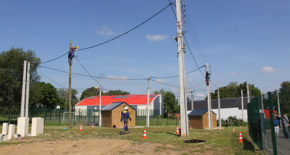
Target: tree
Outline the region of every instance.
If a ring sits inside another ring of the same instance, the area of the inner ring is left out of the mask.
[[[97,96],[99,93],[99,89],[94,88],[96,87],[91,87],[89,88],[88,88],[82,92],[80,99],[81,100],[82,100],[89,97],[93,96]]]
[[[38,92],[34,94],[30,94],[33,96],[31,104],[31,106],[36,107],[53,108],[55,108],[59,103],[59,97],[57,93],[57,90],[52,84],[43,82],[38,82],[34,84],[33,83],[33,88],[37,88],[39,92]]]
[[[153,93],[157,94],[161,94],[162,96],[163,101],[164,105],[164,111],[168,111],[167,112],[166,114],[169,113],[179,113],[180,109],[180,107],[177,100],[176,99],[175,95],[172,92],[168,91],[164,91],[163,89],[159,91],[156,91]]]
[[[282,112],[287,112],[289,115],[290,111],[290,81],[285,81],[281,83],[280,94],[279,93],[280,100],[280,104],[281,112],[284,113]]]
[[[66,110],[67,112],[68,108],[68,89],[65,89],[61,88],[57,90],[57,93],[59,97],[59,104],[58,104],[61,108]],[[72,90],[72,107],[79,102],[78,98],[77,97],[77,92],[78,94],[77,90],[73,89]],[[65,105],[67,102],[67,107],[65,107]]]
[[[221,99],[226,98],[232,98],[241,97],[241,90],[243,90],[243,96],[246,97],[247,95],[247,84],[246,82],[242,83],[239,86],[237,82],[230,82],[227,86],[219,88],[220,92],[220,97]],[[260,90],[252,84],[249,84],[250,97],[251,96],[260,96]],[[212,100],[213,99],[217,99],[217,90],[218,92],[217,88],[214,93],[211,93]]]
[[[20,110],[21,94],[22,86],[23,68],[23,64],[24,60],[30,61],[30,83],[32,84],[38,81],[39,80],[39,76],[37,74],[37,67],[38,67],[40,63],[40,59],[35,56],[34,52],[30,50],[26,51],[20,48],[12,48],[8,51],[3,51],[0,55],[0,89],[1,87],[0,96],[0,106],[2,111],[5,112],[5,111],[10,113],[15,112],[19,112]],[[30,90],[31,93],[35,90]]]

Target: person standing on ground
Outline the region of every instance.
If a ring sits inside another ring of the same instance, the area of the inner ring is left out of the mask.
[[[124,131],[127,135],[129,133],[128,128],[128,118],[131,122],[131,118],[130,115],[128,111],[128,107],[126,106],[124,110],[124,111],[121,112],[121,125],[123,122],[123,127],[121,132],[120,130],[120,135],[124,133]]]
[[[274,119],[275,133],[277,138],[279,135],[279,126],[280,122],[279,124],[280,120],[280,117],[276,116],[275,115]]]
[[[228,128],[229,125],[228,118],[226,120],[226,127]]]
[[[287,114],[288,113],[284,113],[282,119],[283,131],[285,138],[289,138],[288,139],[290,138],[288,129],[289,125],[289,120]]]

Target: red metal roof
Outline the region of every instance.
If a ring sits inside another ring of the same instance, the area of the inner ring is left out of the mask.
[[[115,95],[111,96],[102,96],[101,99],[102,105],[108,105],[112,103],[113,102],[125,102],[130,105],[146,105],[147,103],[147,95]],[[77,104],[77,106],[94,106],[99,105],[99,96],[95,96],[91,97],[84,99]],[[157,96],[160,94],[151,94],[149,98],[149,102],[151,105],[152,100]]]

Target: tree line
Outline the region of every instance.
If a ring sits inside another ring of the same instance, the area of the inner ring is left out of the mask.
[[[55,108],[58,104],[62,109],[66,109],[66,104],[68,100],[68,90],[63,88],[56,89],[51,83],[41,82],[40,77],[37,73],[37,69],[42,61],[36,57],[34,52],[30,50],[25,51],[20,48],[11,48],[10,50],[0,53],[0,89],[1,87],[0,96],[0,109],[1,113],[16,113],[20,111],[21,94],[22,86],[23,61],[25,60],[30,61],[31,65],[30,72],[30,88],[29,107],[30,109],[37,108]],[[242,89],[245,97],[246,95],[246,88],[247,84],[246,82],[239,84],[236,82],[231,82],[226,86],[219,88],[221,98],[233,98],[241,96],[240,92]],[[162,95],[164,106],[164,111],[167,113],[179,113],[179,105],[175,95],[171,91],[160,90],[153,93]],[[281,83],[281,87],[279,90],[280,94],[281,110],[286,112],[290,112],[290,81],[285,81]],[[91,86],[82,92],[80,98],[77,97],[78,91],[72,88],[72,107],[81,100],[93,96],[98,96],[100,89]],[[102,92],[103,95],[128,95],[131,93],[121,90],[110,90],[106,92]],[[259,89],[252,84],[249,84],[250,92],[251,96],[260,96],[261,92]],[[217,89],[211,95],[213,99],[217,99]],[[274,99],[277,98],[274,93]],[[190,101],[189,97],[187,101]],[[277,106],[277,103],[273,103]]]

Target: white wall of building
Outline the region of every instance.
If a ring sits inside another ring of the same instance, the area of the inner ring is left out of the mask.
[[[231,117],[229,116],[235,117],[239,119],[242,119],[242,110],[238,108],[222,108],[221,110],[220,108],[221,118],[221,119],[225,120],[229,117]],[[248,119],[247,118],[248,114],[247,116],[247,109],[244,109],[244,120],[242,121],[247,122]],[[219,119],[218,110],[219,109],[213,109],[211,110],[217,114],[217,119]]]

